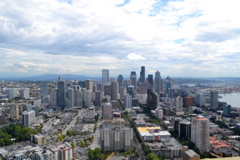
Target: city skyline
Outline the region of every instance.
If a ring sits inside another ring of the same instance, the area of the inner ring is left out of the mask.
[[[146,70],[146,74],[154,74],[158,69],[162,77],[239,77],[240,73],[239,35],[240,31],[240,25],[238,15],[239,12],[237,0],[214,0],[210,1],[204,0],[110,0],[101,1],[93,0],[88,1],[72,0],[62,0],[22,1],[14,0],[0,2],[1,9],[0,12],[0,77],[17,76],[26,77],[48,73],[63,74],[69,74],[101,77],[101,69],[108,69],[110,72],[110,77],[116,77],[121,74],[125,77],[129,76],[131,71],[136,71],[138,79],[140,75],[141,66],[145,66]]]

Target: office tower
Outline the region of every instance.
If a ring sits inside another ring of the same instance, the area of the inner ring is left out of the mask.
[[[19,106],[17,105],[12,105],[14,106],[10,106],[10,118],[13,119],[19,119],[20,118],[19,115]]]
[[[20,98],[24,99],[28,99],[29,97],[30,89],[28,88],[22,88],[24,89],[20,89]]]
[[[184,107],[185,106],[189,107],[187,106],[193,106],[194,105],[193,102],[194,102],[194,98],[192,97],[184,97],[183,100]]]
[[[169,89],[173,87],[172,86],[171,78],[168,76],[166,79],[166,94],[169,94]]]
[[[71,108],[78,106],[82,106],[82,101],[83,97],[82,99],[82,94],[80,85],[75,85],[68,88],[68,107]]]
[[[92,91],[88,90],[85,90],[83,96],[84,94],[83,98],[84,96],[83,100],[84,98],[84,105],[89,107],[90,106],[92,105]]]
[[[112,110],[112,105],[109,99],[106,100],[105,98],[105,101],[103,105],[102,114],[103,119],[112,119],[113,117],[112,113],[113,109]]]
[[[132,108],[132,96],[128,94],[126,96],[125,94],[124,103],[125,109],[130,108]]]
[[[28,127],[29,125],[30,127],[31,123],[32,125],[35,120],[35,111],[33,110],[29,111],[25,111],[22,113],[22,117],[23,125]]]
[[[151,87],[152,85],[153,87],[153,75],[151,74],[149,74],[147,80]]]
[[[33,110],[35,111],[35,117],[38,117],[39,115],[39,107],[37,106],[33,106],[32,109]]]
[[[179,96],[177,98],[176,96],[175,103],[175,108],[176,112],[182,112],[183,110],[183,98]]]
[[[115,120],[107,121],[103,121],[103,127],[104,128],[100,129],[100,140],[101,150],[105,152],[105,151],[109,151],[130,150],[133,148],[133,129],[128,127],[125,127],[125,121],[121,119],[113,119]],[[109,124],[104,124],[107,123]]]
[[[50,92],[50,106],[57,106],[57,89],[52,89]]]
[[[168,97],[171,98],[175,98],[176,97],[175,94],[175,89],[171,88],[169,88],[168,91]]]
[[[141,82],[138,87],[138,93],[141,94],[147,94],[147,90],[150,89],[150,86],[148,82],[146,81],[142,82]]]
[[[127,88],[125,86],[121,86],[120,89],[120,97],[122,100],[127,93]]]
[[[160,74],[159,70],[158,72],[157,70],[155,73],[155,84],[154,89],[155,87],[155,92],[160,93],[162,90],[162,80]]]
[[[152,92],[149,88],[148,90],[147,95],[147,106],[149,110],[154,110],[158,107],[156,106],[159,106],[159,96],[156,92]]]
[[[218,91],[216,90],[210,90],[210,108],[217,109],[218,107]]]
[[[88,118],[93,119],[95,118],[95,108],[96,107],[93,106],[89,107],[88,114]]]
[[[99,91],[95,92],[95,101],[94,105],[96,106],[100,106],[102,103],[103,98],[104,94],[102,91]]]
[[[108,83],[104,85],[104,95],[107,96],[105,95],[111,96],[111,83]]]
[[[6,95],[7,93],[7,98],[11,99],[15,99],[13,98],[17,97],[17,88],[9,88],[5,89],[5,91]]]
[[[119,74],[118,79],[119,86],[123,86],[124,84],[124,79],[122,75],[120,75]]]
[[[209,126],[209,120],[203,117],[199,117],[201,116],[197,117],[192,117],[191,126],[191,140],[200,151],[201,152],[208,152],[210,148],[209,145],[209,133],[210,135]]]
[[[117,100],[119,95],[119,86],[117,82],[111,82],[111,100]]]
[[[135,71],[132,71],[130,77],[131,83],[134,87],[136,91],[137,88],[137,76]]]
[[[226,116],[230,116],[231,112],[231,105],[224,105],[223,108],[223,115]]]
[[[128,87],[127,85],[127,93],[132,96],[133,99],[135,96],[135,89],[133,85],[129,85]]]
[[[139,81],[140,83],[145,81],[145,66],[141,66],[140,76]]]
[[[85,81],[78,81],[78,86],[79,84],[81,88],[86,88],[85,85]]]
[[[191,122],[185,119],[175,118],[174,121],[174,132],[181,138],[187,139],[191,138]]]
[[[65,107],[65,102],[66,104],[65,100],[66,102],[65,86],[65,82],[63,81],[58,81],[58,85],[57,100],[57,105],[60,107]]]
[[[200,107],[205,106],[206,102],[203,94],[197,94],[194,99],[194,103],[198,106]]]
[[[109,70],[105,69],[103,69],[102,72],[102,91],[104,89],[104,85],[108,83],[109,81]]]
[[[89,79],[87,80],[85,80],[85,86],[87,90],[93,91],[93,81]]]

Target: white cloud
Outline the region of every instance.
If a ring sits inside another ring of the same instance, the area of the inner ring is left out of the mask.
[[[133,60],[142,60],[146,59],[146,58],[142,56],[135,53],[129,53],[127,56],[128,59]]]

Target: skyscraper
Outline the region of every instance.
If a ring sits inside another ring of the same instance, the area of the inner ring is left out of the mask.
[[[153,87],[153,75],[151,74],[149,74],[147,80],[151,87],[152,85]]]
[[[217,109],[218,107],[218,91],[216,90],[210,90],[210,108]]]
[[[53,89],[51,90],[50,91],[50,106],[57,106],[57,89]]]
[[[129,85],[127,88],[127,93],[132,96],[133,99],[135,96],[135,90],[133,85]]]
[[[126,96],[125,94],[124,103],[125,108],[132,108],[132,96],[128,94]]]
[[[65,82],[61,80],[62,81],[58,81],[58,85],[57,100],[57,105],[60,107],[65,107],[66,100],[65,87]]]
[[[119,91],[119,86],[117,82],[111,82],[111,100],[117,100],[118,99]]]
[[[145,80],[145,66],[141,66],[140,76],[139,81],[140,82],[144,82]]]
[[[177,98],[176,96],[175,103],[175,111],[178,112],[182,112],[183,108],[182,109],[183,105],[183,98],[179,96]]]
[[[210,148],[209,137],[210,132],[209,129],[209,120],[203,117],[192,117],[191,132],[191,140],[200,151],[201,152],[208,152]]]
[[[102,91],[104,89],[104,85],[108,83],[109,81],[109,70],[105,69],[103,69],[102,72]]]
[[[166,93],[169,94],[169,91],[168,91],[172,86],[171,78],[168,76],[166,79]]]
[[[34,122],[35,118],[35,111],[33,110],[29,111],[24,111],[22,114],[23,125],[28,127],[29,126]]]
[[[135,71],[132,71],[130,77],[130,81],[131,79],[132,85],[133,85],[135,90],[138,88],[136,88],[137,86],[137,76]]]
[[[82,106],[82,96],[81,87],[79,85],[75,85],[68,88],[68,107],[71,108],[77,106]]]
[[[118,76],[118,80],[117,80],[119,84],[119,86],[123,86],[124,82],[124,79],[122,75],[121,74]]]
[[[14,105],[10,107],[10,118],[15,119],[19,119],[19,106],[18,105]]]
[[[155,89],[155,92],[160,93],[162,90],[162,80],[160,74],[160,73],[161,72],[157,71],[155,73],[155,87],[154,85]]]
[[[88,79],[86,80],[85,81],[85,86],[87,90],[93,91],[93,81],[89,79]]]

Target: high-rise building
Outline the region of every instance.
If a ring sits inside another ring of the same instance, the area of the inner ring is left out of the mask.
[[[136,91],[137,87],[136,89],[137,85],[137,76],[135,71],[132,71],[130,77],[130,79],[132,83],[131,83],[134,87]]]
[[[92,91],[89,90],[85,90],[83,96],[84,94],[83,99],[85,106],[86,106],[90,107],[92,104]]]
[[[104,85],[108,83],[109,81],[109,70],[105,69],[103,69],[102,72],[102,91],[104,89]]]
[[[194,99],[194,103],[198,106],[200,107],[205,106],[206,102],[206,101],[203,94],[197,94]]]
[[[82,101],[83,97],[82,99],[82,94],[80,85],[75,85],[68,88],[68,107],[70,108],[78,106],[82,106]]]
[[[57,106],[57,89],[52,89],[50,92],[50,106]]]
[[[117,82],[111,82],[111,100],[116,100],[120,98],[118,98],[119,96],[119,86]]]
[[[28,99],[29,97],[30,89],[28,88],[22,88],[24,89],[20,89],[20,98],[24,99]]]
[[[100,140],[101,150],[104,151],[108,151],[131,150],[133,147],[133,129],[128,127],[125,127],[125,121],[121,119],[112,119],[114,120],[107,121],[103,121],[103,127],[104,128],[100,129]],[[109,124],[104,124],[107,123]]]
[[[182,112],[183,110],[182,106],[183,108],[183,98],[179,96],[177,98],[176,96],[175,103],[175,108],[176,112]]]
[[[92,119],[95,118],[95,108],[96,107],[93,106],[89,107],[88,114],[88,118]]]
[[[57,100],[57,105],[60,107],[65,107],[66,100],[65,87],[65,82],[63,81],[58,81],[58,85]]]
[[[175,94],[175,89],[171,88],[169,88],[168,91],[168,97],[171,98],[175,98],[176,97]]]
[[[149,74],[147,80],[151,87],[152,85],[153,87],[153,75],[151,74]]]
[[[200,117],[192,117],[191,126],[191,140],[200,151],[201,152],[208,152],[210,148],[209,138],[210,130],[209,124],[209,120],[203,117],[202,117],[198,116]]]
[[[127,88],[125,86],[121,86],[120,89],[120,97],[122,100],[127,93]]]
[[[230,116],[231,112],[231,105],[224,105],[223,108],[223,115],[226,116]]]
[[[127,93],[132,96],[133,99],[135,96],[135,89],[133,85],[129,85],[128,87],[127,85]]]
[[[159,96],[156,92],[152,92],[149,88],[148,90],[147,97],[147,106],[149,109],[150,110],[155,110],[159,105]]]
[[[126,96],[125,94],[124,104],[125,108],[132,108],[132,96],[128,94]]]
[[[23,125],[28,127],[29,125],[30,127],[31,123],[32,125],[35,120],[35,111],[33,110],[29,111],[25,111],[22,113],[22,117]]]
[[[104,101],[102,114],[103,119],[112,119],[113,117],[112,110],[113,112],[112,107],[112,105],[109,99],[108,100],[107,99],[105,103]]]
[[[10,118],[15,119],[19,119],[20,118],[19,115],[19,106],[18,105],[14,105],[10,107]]]
[[[5,92],[8,98],[11,99],[15,99],[13,98],[17,97],[18,91],[17,93],[17,88],[8,88],[4,90],[6,91]]]
[[[163,110],[161,108],[157,108],[155,111],[155,115],[158,119],[162,119],[163,117]]]
[[[86,80],[85,81],[85,86],[87,90],[93,91],[93,81],[89,79],[88,79]]]
[[[155,87],[155,92],[160,93],[162,90],[163,82],[161,78],[160,73],[161,72],[157,71],[155,73],[155,84],[154,89]]]
[[[104,85],[104,95],[107,96],[105,95],[111,96],[111,83],[108,83]]]
[[[96,106],[100,106],[102,103],[102,101],[104,94],[102,91],[99,91],[95,92],[95,101],[94,105]]]
[[[120,74],[118,77],[117,82],[118,80],[119,86],[123,86],[124,84],[124,79],[122,75]]]
[[[141,66],[140,76],[139,81],[140,82],[144,82],[145,80],[145,66]]]
[[[216,90],[210,90],[210,108],[217,109],[218,107],[218,91]]]
[[[171,78],[168,76],[166,79],[166,94],[169,94],[169,89],[173,87],[172,86]]]

